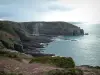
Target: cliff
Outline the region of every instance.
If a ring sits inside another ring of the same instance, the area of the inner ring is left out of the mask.
[[[39,52],[41,51],[35,49],[37,48],[41,48],[44,46],[39,43],[46,43],[51,42],[51,38],[52,36],[65,35],[63,36],[69,35],[73,36],[80,35],[84,35],[84,30],[79,28],[80,27],[78,27],[66,22],[20,22],[4,21],[0,21],[0,41],[6,48],[16,50],[22,52],[29,53],[34,52],[32,53]],[[36,34],[39,36],[34,36]]]
[[[33,29],[36,28],[36,24],[38,26],[38,30],[40,34],[49,35],[83,35],[84,33],[84,31],[78,27],[73,25],[74,24],[72,24],[65,22],[24,22],[19,24],[24,25],[25,29],[30,33],[34,33],[32,32],[36,30]]]

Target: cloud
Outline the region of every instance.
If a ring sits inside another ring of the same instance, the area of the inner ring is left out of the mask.
[[[51,20],[56,21],[68,21],[73,22],[71,21],[78,22],[82,22],[95,23],[100,22],[100,13],[99,15],[100,11],[100,3],[99,5],[100,1],[100,0],[58,0],[60,3],[66,6],[68,6],[74,9],[70,11],[66,11],[56,12],[58,11],[54,12],[51,12],[46,14],[45,19],[47,21],[53,21]]]
[[[3,12],[0,12],[0,17],[2,17],[2,19],[5,19],[19,21],[28,21],[32,20],[30,21],[35,20],[33,21],[38,20],[43,20],[43,18],[46,12],[47,13],[48,13],[52,11],[59,11],[57,12],[62,11],[70,11],[73,9],[58,2],[60,1],[57,0],[41,0],[43,1],[39,0],[0,0],[0,10]]]
[[[93,22],[100,21],[99,12],[100,14],[100,4],[99,6],[100,0],[0,0],[0,18],[2,19],[6,19],[16,21],[72,21],[70,22],[74,21],[79,22],[77,21],[86,22]]]

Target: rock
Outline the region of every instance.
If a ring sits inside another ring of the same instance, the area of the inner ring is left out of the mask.
[[[23,52],[23,46],[19,44],[14,44],[14,49],[20,52]]]
[[[83,36],[84,34],[84,30],[82,29],[80,29],[80,32]]]
[[[87,33],[85,33],[85,35],[90,35]]]

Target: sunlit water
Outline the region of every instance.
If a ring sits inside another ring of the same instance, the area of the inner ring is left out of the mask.
[[[84,25],[80,24],[82,25],[77,25],[79,26],[85,30],[85,32],[88,32],[89,34],[90,35],[78,36],[66,36],[63,38],[70,39],[72,40],[67,40],[59,39],[54,41],[50,43],[49,44],[45,49],[45,53],[51,53],[62,56],[71,57],[75,60],[76,65],[89,65],[96,66],[100,66],[100,25]],[[73,40],[75,41],[70,41]]]

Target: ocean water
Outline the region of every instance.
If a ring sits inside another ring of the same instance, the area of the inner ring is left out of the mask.
[[[65,36],[62,38],[68,39],[70,40],[65,40],[61,38],[55,38],[55,41],[52,42],[46,47],[44,52],[47,53],[52,53],[60,56],[71,57],[73,58],[77,66],[78,65],[87,65],[96,66],[100,66],[100,24],[80,24],[76,25],[84,29],[85,32],[89,33],[89,35],[79,36]]]

